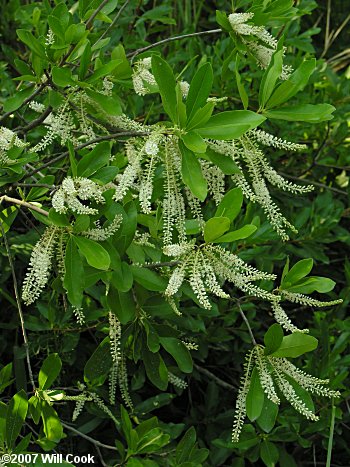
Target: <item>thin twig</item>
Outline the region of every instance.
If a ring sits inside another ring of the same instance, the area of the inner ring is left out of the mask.
[[[230,390],[234,390],[236,388],[232,385],[222,380],[208,370],[199,366],[196,364],[194,364],[194,366],[197,370],[198,371],[204,375],[205,375],[210,379],[214,381],[220,386],[226,389]]]
[[[43,83],[26,99],[22,102],[22,104],[15,110],[17,111],[25,105],[32,101],[37,95],[41,93],[41,91],[45,88],[46,84],[44,83]],[[11,111],[7,112],[0,117],[0,123],[1,123],[8,117],[13,114],[14,111]]]
[[[0,202],[5,201],[14,204],[26,207],[29,209],[33,210],[47,217],[49,215],[48,212],[36,206],[29,202],[22,200],[10,197],[6,195],[4,195],[0,197]]]
[[[220,29],[215,29],[211,30],[203,31],[193,33],[176,36],[170,37],[149,45],[142,48],[137,49],[136,51],[130,52],[126,55],[128,59],[129,58],[133,58],[137,55],[141,53],[163,44],[170,42],[187,38],[205,35],[216,34],[222,32],[222,30]]]
[[[141,267],[151,269],[163,267],[170,267],[178,265],[181,262],[177,260],[173,260],[175,261],[161,262],[146,264],[142,264]]]
[[[13,262],[11,253],[2,220],[0,218],[0,227],[4,241],[5,246],[12,274],[14,291],[20,320],[23,338],[24,342],[24,346],[26,355],[29,379],[33,388],[34,393],[36,389],[35,386],[29,353],[29,345],[27,336],[25,328],[24,317],[22,309],[17,279]]]
[[[99,38],[94,45],[96,46],[96,44],[102,40],[108,32],[109,31],[114,27],[120,16],[123,11],[126,7],[130,1],[131,0],[126,0],[117,13],[115,17],[112,22]]]
[[[101,136],[75,147],[74,150],[77,151],[96,143],[116,139],[119,137],[147,136],[149,134],[146,132],[137,132],[127,131]],[[52,164],[57,162],[63,159],[70,154],[67,151],[52,159],[38,168],[28,173],[23,177],[24,179],[28,178],[32,176],[36,173],[49,166]]]
[[[14,185],[12,186],[27,187],[42,187],[51,189],[55,189],[56,188],[55,185],[52,185],[40,183],[21,183],[17,182],[12,184]]]
[[[244,321],[248,329],[253,345],[256,346],[257,344],[257,343],[254,336],[249,322],[246,316],[241,307],[239,299],[234,299],[235,303],[236,301],[237,306],[242,318]]]
[[[80,436],[90,442],[96,446],[107,449],[115,451],[119,450],[114,446],[104,444],[97,440],[96,440],[65,423],[61,421],[62,426]]]
[[[18,134],[23,134],[28,131],[33,129],[41,124],[48,116],[52,111],[52,107],[50,106],[48,106],[46,110],[37,118],[27,125],[23,127],[20,127],[17,131]]]
[[[95,18],[98,14],[109,1],[110,0],[103,0],[101,3],[92,14],[89,18],[86,24],[86,28],[89,29],[90,29]]]

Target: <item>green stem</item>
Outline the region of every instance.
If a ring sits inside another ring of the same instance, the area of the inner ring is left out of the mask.
[[[334,400],[332,398],[332,405],[331,422],[329,436],[328,446],[327,450],[327,454],[326,467],[330,467],[331,465],[331,460],[333,444],[334,429],[335,423],[335,412],[336,408],[334,404]]]

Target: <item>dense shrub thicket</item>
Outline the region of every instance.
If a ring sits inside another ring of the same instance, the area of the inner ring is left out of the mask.
[[[95,466],[266,466],[349,465],[348,361],[350,264],[347,257],[349,245],[349,74],[348,22],[342,2],[299,0],[176,1],[96,0],[30,2],[12,0],[1,3],[0,102],[0,234],[1,288],[0,448],[3,465],[41,466],[53,455],[57,465],[87,465],[91,455]]]

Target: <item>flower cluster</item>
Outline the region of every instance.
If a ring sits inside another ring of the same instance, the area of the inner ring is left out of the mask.
[[[115,234],[119,229],[121,225],[123,219],[122,215],[116,215],[113,220],[108,226],[104,227],[100,227],[98,221],[95,222],[96,228],[92,228],[85,231],[81,232],[81,235],[96,241],[102,241],[106,240]]]
[[[272,168],[264,153],[259,147],[259,143],[268,146],[272,146],[293,151],[305,149],[304,145],[295,144],[272,136],[265,132],[260,130],[254,130],[247,133],[238,139],[230,142],[224,141],[208,141],[210,148],[219,153],[231,157],[232,159],[241,170],[241,173],[234,174],[232,177],[233,182],[242,189],[245,196],[251,201],[260,204],[272,226],[281,237],[285,240],[289,239],[287,229],[297,233],[295,228],[282,214],[280,209],[272,199],[267,186],[266,182],[281,189],[295,194],[299,193],[302,194],[307,193],[313,190],[313,186],[301,186],[287,181]],[[246,170],[241,169],[243,163]]]
[[[17,161],[9,158],[6,153],[10,149],[15,146],[20,148],[24,148],[27,144],[20,139],[13,131],[5,127],[0,127],[0,165],[8,164],[12,164]]]
[[[73,114],[67,109],[68,105],[68,101],[59,107],[55,113],[52,113],[46,117],[44,123],[48,131],[41,141],[36,145],[32,149],[33,152],[39,152],[43,150],[57,138],[59,138],[62,146],[69,142],[77,145],[77,140],[74,135],[73,130],[75,130],[75,126]]]
[[[257,26],[248,22],[254,17],[254,13],[251,12],[247,13],[233,13],[228,16],[228,19],[233,30],[240,37],[242,41],[247,47],[249,51],[255,59],[257,63],[261,68],[265,69],[269,66],[273,53],[277,50],[278,41],[262,26]],[[282,70],[281,79],[288,79],[288,78],[292,70],[291,66],[283,65]]]
[[[221,247],[209,244],[204,244],[201,248],[194,245],[189,245],[187,249],[179,245],[179,251],[185,251],[178,256],[174,256],[179,260],[180,264],[175,268],[170,277],[168,285],[165,291],[165,295],[170,297],[176,294],[185,279],[187,279],[201,306],[207,309],[211,309],[208,292],[220,298],[230,298],[228,294],[222,290],[222,283],[226,280],[233,284],[238,288],[248,294],[269,300],[276,300],[276,296],[257,286],[251,282],[264,279],[267,280],[275,279],[275,275],[262,272],[247,264],[237,256],[227,251]],[[173,250],[173,254],[177,252],[175,247],[170,249],[169,246],[166,250],[168,254]]]
[[[249,391],[253,369],[256,368],[260,382],[262,388],[266,397],[275,404],[280,405],[280,400],[276,391],[276,386],[286,399],[297,411],[310,420],[318,420],[318,417],[309,409],[298,395],[293,386],[288,379],[290,378],[307,391],[322,396],[331,398],[340,396],[339,391],[334,391],[324,386],[330,381],[322,380],[309,375],[296,367],[285,358],[279,358],[264,355],[264,347],[257,345],[246,356],[245,370],[241,382],[236,401],[236,408],[232,434],[232,442],[238,442],[246,414],[246,399]]]
[[[156,86],[157,84],[155,79],[153,75],[150,70],[151,68],[151,56],[143,59],[136,62],[134,66],[133,71],[132,79],[135,92],[139,95],[143,96],[150,92],[150,86]]]
[[[33,249],[29,264],[29,269],[23,283],[22,298],[25,304],[31,304],[38,298],[48,281],[52,264],[52,259],[58,239],[58,228],[49,226],[46,229],[44,233]]]
[[[65,213],[69,210],[78,214],[89,214],[93,215],[98,213],[98,209],[83,204],[82,201],[91,200],[95,201],[97,203],[101,204],[105,203],[105,199],[102,195],[111,186],[107,185],[101,186],[87,178],[81,177],[66,177],[63,181],[60,188],[55,193],[52,198],[52,205],[55,210],[60,213]]]

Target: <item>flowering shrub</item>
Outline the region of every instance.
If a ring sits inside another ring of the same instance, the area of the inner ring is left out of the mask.
[[[193,1],[193,13],[199,22],[194,31],[173,34],[177,19],[181,25],[182,2],[95,1],[22,4],[12,0],[2,28],[15,22],[17,39],[4,47],[9,56],[2,69],[2,109],[0,136],[1,229],[4,278],[3,302],[8,329],[20,329],[13,352],[7,348],[0,375],[1,390],[6,390],[0,412],[4,428],[0,434],[0,445],[3,453],[66,452],[72,447],[81,453],[95,452],[97,465],[159,466],[242,465],[302,465],[301,449],[309,451],[315,431],[326,430],[313,446],[324,445],[322,456],[330,466],[336,417],[340,419],[344,375],[342,354],[349,331],[347,321],[330,331],[321,323],[343,320],[349,294],[333,288],[344,281],[344,275],[321,265],[331,263],[327,243],[350,244],[347,230],[339,224],[345,205],[330,194],[344,196],[345,181],[319,172],[318,160],[326,145],[346,143],[347,107],[334,108],[346,88],[323,92],[337,76],[329,64],[313,57],[312,32],[300,32],[302,18],[316,7],[315,1],[240,1],[232,12],[231,2],[220,2],[219,10]],[[340,150],[340,161],[329,154],[324,166],[335,167],[350,157]],[[217,29],[208,29],[215,20]]]

